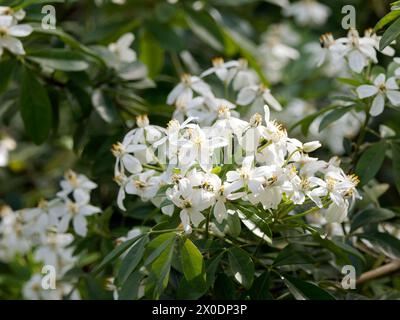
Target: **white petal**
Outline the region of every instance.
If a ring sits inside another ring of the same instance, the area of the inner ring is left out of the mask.
[[[282,110],[282,106],[281,105],[272,95],[268,89],[263,95],[264,101],[275,110],[277,111],[281,111]]]
[[[100,208],[90,205],[84,205],[86,206],[82,206],[79,211],[79,214],[83,216],[89,216],[94,214],[97,213],[101,212]]]
[[[220,200],[221,201],[217,201],[214,207],[214,215],[218,223],[222,223],[223,220],[227,217],[227,213],[226,208],[224,202]]]
[[[377,116],[383,112],[384,106],[384,96],[381,94],[379,94],[374,98],[372,106],[370,110],[370,114],[373,116]]]
[[[385,84],[386,78],[385,74],[382,73],[380,74],[375,78],[374,83],[375,86],[379,86]]]
[[[117,44],[119,47],[126,48],[130,47],[134,40],[135,39],[134,34],[130,33],[127,33],[120,37],[118,41],[117,40]]]
[[[251,103],[255,98],[256,97],[256,93],[253,89],[249,88],[243,88],[239,93],[237,99],[237,104],[242,105],[247,105]]]
[[[399,91],[389,90],[386,93],[387,96],[390,102],[395,106],[399,106],[400,104],[400,93]]]
[[[59,223],[58,228],[59,232],[64,233],[67,231],[71,217],[69,214],[67,214],[63,216]]]
[[[132,155],[126,154],[122,157],[122,161],[124,165],[124,166],[129,172],[134,174],[142,171],[142,167],[140,161]]]
[[[123,202],[125,198],[125,194],[124,187],[121,187],[119,190],[117,200],[117,204],[120,209],[124,211],[126,211],[126,209],[123,203]]]
[[[75,216],[73,220],[73,225],[75,232],[79,235],[83,237],[85,237],[87,233],[87,222],[84,216],[78,214],[78,215]]]
[[[362,99],[373,96],[373,95],[377,94],[378,90],[375,86],[371,85],[362,85],[358,87],[356,91],[360,99]]]
[[[88,203],[90,199],[90,195],[89,192],[83,190],[83,189],[77,188],[79,189],[74,190],[73,194],[75,202],[79,204],[84,204]]]
[[[8,50],[17,55],[24,55],[25,53],[22,43],[18,39],[11,37],[5,37],[2,39],[2,43],[3,47],[7,48]]]
[[[359,51],[355,50],[353,50],[349,55],[348,57],[349,61],[349,65],[351,69],[352,70],[357,73],[361,73],[364,68],[366,65],[366,59]]]
[[[398,90],[399,88],[398,83],[397,85],[396,79],[395,77],[391,77],[387,80],[386,85],[386,89],[389,90]]]
[[[9,30],[9,34],[10,36],[19,37],[25,37],[29,35],[33,32],[33,28],[30,25],[26,24],[21,24],[23,25],[18,25],[12,26]]]
[[[199,225],[205,218],[199,211],[192,211],[190,214],[190,219],[195,227],[198,227]]]

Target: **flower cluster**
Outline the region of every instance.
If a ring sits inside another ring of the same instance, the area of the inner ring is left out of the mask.
[[[347,214],[350,202],[354,198],[359,196],[356,187],[358,180],[354,175],[347,176],[339,166],[339,160],[335,158],[328,162],[312,157],[308,154],[322,146],[318,141],[303,143],[296,139],[289,138],[283,126],[270,119],[270,109],[265,105],[265,121],[259,113],[255,113],[248,122],[232,116],[230,107],[220,104],[218,111],[218,119],[210,126],[201,126],[195,123],[192,117],[181,123],[176,120],[171,120],[166,129],[150,125],[147,117],[139,117],[139,128],[131,130],[125,137],[122,143],[115,144],[112,150],[117,159],[115,169],[115,179],[120,186],[118,197],[118,203],[121,209],[125,209],[123,203],[126,194],[132,194],[153,202],[165,214],[170,216],[178,211],[185,231],[191,232],[192,226],[197,227],[212,213],[217,223],[222,223],[230,212],[237,212],[241,215],[238,204],[245,207],[259,207],[270,213],[278,208],[281,203],[296,205],[310,204],[321,209],[328,221],[343,221]]]
[[[366,30],[363,38],[359,35],[358,31],[354,29],[350,29],[346,37],[335,39],[331,33],[329,33],[322,35],[320,40],[322,48],[319,64],[322,64],[325,60],[332,61],[341,65],[343,60],[347,63],[351,71],[358,73],[360,73],[371,63],[377,63],[377,53],[379,50],[379,45],[381,38],[374,33],[372,29]],[[392,47],[388,46],[382,52],[384,55],[392,56],[396,53]]]
[[[248,106],[250,110],[257,111],[262,110],[262,106],[266,103],[279,112],[282,108],[280,104],[271,93],[271,90],[261,83],[255,71],[248,67],[248,62],[244,59],[230,61],[226,62],[221,58],[215,58],[212,62],[213,66],[202,73],[199,77],[186,74],[181,75],[181,81],[172,91],[168,96],[167,101],[168,105],[174,105],[176,109],[172,117],[182,123],[186,117],[196,117],[198,123],[202,125],[209,125],[217,119],[220,107],[222,105],[229,109],[232,114],[238,116],[238,114],[235,110],[237,106]],[[225,93],[224,97],[227,98],[227,92],[233,91],[235,98],[234,102],[219,97],[212,91],[212,86],[205,81],[205,78],[213,74],[222,82],[222,86]]]
[[[18,38],[23,37],[29,36],[33,30],[31,26],[27,24],[19,24],[19,21],[23,20],[25,16],[25,12],[21,10],[15,12],[11,7],[0,6],[0,58],[6,49],[16,55],[24,55],[25,53],[23,46],[21,42]]]
[[[74,239],[73,234],[67,233],[70,220],[77,235],[85,236],[87,232],[87,226],[86,217],[100,211],[100,209],[89,204],[91,191],[97,186],[85,176],[69,170],[65,175],[65,179],[61,181],[61,191],[57,193],[57,197],[50,201],[41,201],[36,208],[25,209],[13,212],[9,207],[4,207],[1,212],[0,231],[0,261],[11,261],[15,256],[24,255],[32,251],[35,261],[44,265],[49,265],[55,268],[58,282],[75,264],[78,258],[73,255],[73,249],[71,245]],[[42,274],[36,274],[26,283],[23,292],[26,299],[60,299],[66,294],[71,292],[72,287],[67,283],[63,282],[57,285],[57,290],[42,290],[41,282]],[[73,293],[73,297],[78,297],[77,293]]]

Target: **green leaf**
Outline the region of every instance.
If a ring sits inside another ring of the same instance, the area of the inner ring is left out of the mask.
[[[312,283],[301,280],[302,279],[292,277],[288,275],[284,275],[284,281],[288,288],[291,293],[292,293],[296,300],[335,300],[335,298],[328,292],[316,285]]]
[[[106,65],[103,59],[97,55],[94,51],[90,49],[65,32],[61,28],[51,29],[43,29],[40,23],[30,23],[36,33],[39,33],[57,37],[63,42],[73,49],[79,50],[83,53],[92,58],[105,67]]]
[[[307,136],[309,128],[311,125],[318,117],[331,110],[337,108],[337,106],[333,105],[322,109],[315,113],[308,116],[297,122],[293,125],[290,127],[289,131],[291,131],[298,126],[302,127],[301,128],[301,131],[303,135]]]
[[[183,41],[181,36],[177,32],[177,31],[167,24],[160,23],[155,21],[152,21],[146,24],[146,30],[148,30],[154,38],[156,40],[157,40],[161,47],[168,51],[178,53],[185,50],[185,45]]]
[[[338,120],[344,116],[347,112],[350,112],[353,107],[354,106],[348,106],[346,107],[338,108],[330,112],[324,117],[320,123],[319,128],[319,132],[320,132],[330,125],[332,123]]]
[[[183,272],[185,277],[188,282],[201,278],[204,280],[204,264],[203,257],[198,248],[194,245],[192,241],[188,239],[185,239],[182,246],[181,251],[181,260]]]
[[[253,300],[272,300],[273,298],[269,291],[270,285],[270,275],[268,271],[263,272],[260,276],[256,278],[250,290],[249,291],[250,298]]]
[[[290,265],[305,264],[312,264],[313,260],[311,256],[310,256],[304,252],[304,248],[298,245],[293,244],[289,244],[281,251],[275,259],[273,264],[277,267],[278,266]]]
[[[392,161],[393,169],[395,184],[399,194],[400,194],[400,144],[396,143],[393,143],[392,146]]]
[[[140,61],[144,63],[147,67],[149,77],[153,78],[159,74],[162,69],[164,65],[164,50],[160,47],[159,43],[152,38],[148,33],[144,33],[141,37],[140,44]]]
[[[358,235],[361,237],[369,241],[376,248],[378,248],[385,254],[389,257],[393,259],[400,259],[400,240],[389,234],[385,233],[375,233],[371,234],[364,234]]]
[[[92,274],[96,274],[100,272],[102,270],[109,264],[120,256],[127,250],[138,240],[144,236],[144,234],[143,234],[128,240],[119,245],[110,252],[103,260],[98,266],[93,269]]]
[[[110,96],[101,90],[97,89],[93,92],[92,97],[92,103],[94,108],[98,114],[105,122],[110,123],[117,121],[118,117],[118,114],[115,106],[113,101]]]
[[[239,237],[239,236],[241,232],[241,221],[237,213],[238,212],[233,213],[235,214],[229,215],[228,214],[227,221],[229,229],[229,233],[234,237]]]
[[[247,252],[240,248],[236,247],[233,247],[228,250],[228,255],[231,271],[236,281],[243,285],[246,289],[250,288],[253,282],[254,276],[254,264],[251,258]]]
[[[189,26],[194,33],[202,40],[213,48],[218,51],[224,51],[224,41],[223,36],[218,26],[210,16],[205,12],[194,12],[191,10],[186,10],[186,20]]]
[[[368,209],[364,210],[355,216],[351,224],[351,231],[353,231],[365,225],[373,224],[376,223],[393,218],[394,216],[395,218],[395,213],[387,209],[381,208],[370,208],[372,209]]]
[[[16,61],[13,59],[9,59],[0,62],[0,68],[1,72],[0,81],[0,94],[4,92],[7,88],[11,79],[16,66]]]
[[[53,69],[57,70],[68,71],[82,71],[88,69],[89,65],[84,59],[82,55],[76,52],[67,51],[66,49],[45,49],[47,50],[42,50],[30,52],[27,53],[27,58],[32,61],[38,63],[44,67]]]
[[[206,276],[207,288],[213,287],[215,279],[215,275],[220,263],[222,258],[224,254],[224,252],[222,252],[210,261],[206,268]]]
[[[24,68],[22,79],[20,103],[20,110],[27,134],[37,144],[43,143],[47,138],[52,127],[52,107],[47,92],[44,87],[30,70]]]
[[[144,265],[148,265],[152,263],[170,244],[175,238],[177,233],[171,232],[168,233],[165,233],[158,236],[151,241],[147,246],[145,253],[145,258]]]
[[[379,46],[379,50],[381,51],[391,44],[400,34],[400,19],[398,18],[393,24],[389,26],[389,27],[384,33],[380,41]]]
[[[141,272],[137,271],[132,273],[131,273],[124,283],[121,289],[119,290],[118,295],[118,300],[136,300],[138,297],[139,288],[142,278],[143,280],[143,275]]]
[[[350,78],[337,78],[337,81],[341,82],[341,83],[353,86],[359,86],[363,84],[364,83],[356,79]]]
[[[375,32],[378,31],[388,24],[390,23],[398,17],[400,16],[400,10],[395,10],[397,11],[392,11],[387,14],[382,18],[381,18],[375,26],[374,28]]]
[[[173,232],[172,234],[162,235],[158,237],[164,236],[164,237],[153,240],[154,242],[149,244],[150,249],[154,249],[152,255],[150,255],[146,262],[152,261],[150,268],[150,274],[149,278],[153,284],[154,288],[152,294],[154,298],[158,298],[159,296],[168,284],[172,258],[174,250],[174,245],[176,236]],[[161,242],[163,244],[156,249],[153,246]],[[152,260],[151,256],[156,257]]]
[[[365,264],[365,259],[361,253],[356,249],[349,245],[343,242],[336,240],[331,240],[326,238],[322,238],[318,233],[313,233],[313,238],[323,247],[327,249],[332,252],[341,263],[346,264],[350,264],[351,262],[349,255],[353,256],[357,258]]]
[[[119,285],[124,284],[125,282],[138,265],[142,259],[145,247],[148,241],[148,236],[142,238],[133,245],[123,260],[116,279],[116,283]]]
[[[374,178],[379,171],[384,161],[386,154],[387,145],[385,141],[381,141],[372,145],[364,151],[358,162],[356,166],[356,173],[360,179],[362,185],[364,185]]]

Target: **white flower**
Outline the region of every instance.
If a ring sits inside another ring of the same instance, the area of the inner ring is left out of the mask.
[[[20,40],[16,39],[19,37],[25,37],[30,35],[33,30],[31,26],[27,24],[23,24],[19,25],[15,24],[12,16],[0,16],[0,58],[6,48],[8,50],[12,53],[16,55],[24,55],[25,53],[23,46]]]
[[[85,199],[78,202],[74,202],[68,199],[67,199],[61,203],[61,204],[50,209],[50,213],[60,218],[58,226],[58,230],[63,233],[67,231],[71,220],[72,220],[74,230],[79,236],[85,237],[87,233],[87,224],[86,217],[101,212],[101,209],[91,205]]]
[[[252,107],[256,110],[261,109],[265,103],[277,111],[281,111],[282,107],[279,102],[275,99],[271,93],[270,89],[269,89],[263,85],[254,85],[243,88],[239,92],[237,98],[236,103],[240,105],[248,105],[252,104]]]
[[[347,58],[349,66],[351,70],[357,73],[361,73],[363,69],[367,66],[370,61],[377,63],[377,56],[375,48],[376,44],[376,40],[370,37],[360,37],[358,31],[354,29],[350,29],[346,38],[341,38],[337,40],[338,43],[342,43],[347,47],[344,53]]]
[[[81,174],[76,174],[73,170],[69,170],[64,174],[65,179],[60,182],[62,190],[56,194],[59,198],[64,198],[72,193],[73,196],[76,201],[88,201],[90,198],[90,194],[91,190],[97,188],[97,184],[88,179],[85,175]]]
[[[228,86],[232,82],[233,89],[236,91],[244,87],[256,84],[258,80],[256,73],[252,70],[248,69],[248,64],[247,60],[243,59],[235,60],[226,62],[221,58],[219,57],[212,60],[213,67],[203,72],[201,75],[202,78],[214,73],[216,74],[216,76]]]
[[[135,61],[137,59],[135,51],[130,48],[130,47],[135,39],[134,34],[130,33],[127,33],[120,37],[116,43],[111,43],[108,47],[108,49],[118,57],[121,62],[131,63]]]
[[[180,105],[185,105],[191,101],[193,97],[193,91],[197,93],[202,96],[213,96],[210,86],[204,82],[201,78],[187,74],[183,74],[181,77],[181,81],[171,92],[168,96],[167,100],[167,104],[171,105],[175,104]]]
[[[314,0],[300,0],[283,8],[284,15],[289,16],[293,16],[296,22],[301,25],[323,25],[329,17],[331,11],[329,7]]]
[[[40,246],[35,252],[34,256],[36,261],[43,262],[44,265],[50,265],[57,269],[57,277],[62,277],[65,273],[73,267],[77,260],[77,258],[73,257],[73,248],[68,247],[72,242],[75,238],[70,234],[59,234],[50,232],[45,238],[43,242]]]
[[[399,87],[396,82],[396,79],[393,77],[389,78],[386,82],[386,78],[384,74],[379,74],[375,79],[372,85],[362,85],[357,88],[357,92],[360,99],[362,99],[375,96],[369,113],[373,116],[377,116],[383,112],[385,103],[385,97],[387,97],[391,103],[395,106],[400,106],[400,96]]]

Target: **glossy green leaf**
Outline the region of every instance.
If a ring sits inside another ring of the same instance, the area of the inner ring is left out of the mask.
[[[251,258],[247,252],[237,247],[232,247],[234,248],[229,249],[228,253],[229,263],[232,274],[237,282],[238,282],[246,288],[249,289],[253,283],[254,275],[254,264]]]
[[[4,92],[7,88],[9,84],[16,66],[16,61],[13,59],[10,59],[6,60],[0,61],[0,68],[1,72],[0,79],[0,94]]]
[[[120,256],[127,250],[137,241],[141,238],[145,236],[146,235],[140,235],[136,237],[128,240],[119,245],[110,252],[103,260],[98,266],[93,269],[92,273],[95,274],[99,273],[102,270],[109,264]]]
[[[130,275],[135,270],[139,263],[142,259],[144,253],[145,247],[148,241],[148,237],[146,236],[137,241],[132,247],[126,255],[123,260],[116,279],[116,284],[121,284],[125,283]]]
[[[353,231],[365,225],[368,225],[376,223],[390,219],[394,217],[395,217],[395,213],[387,209],[381,208],[370,208],[372,209],[368,209],[364,210],[356,215],[352,221],[351,226],[351,230]]]
[[[40,64],[42,67],[52,69],[66,71],[82,71],[88,69],[89,65],[84,59],[82,55],[78,53],[65,50],[66,49],[47,49],[45,50],[41,50],[28,52],[27,58],[30,60]]]
[[[289,290],[295,298],[297,300],[335,300],[335,298],[327,291],[312,283],[287,275],[283,275],[285,284],[286,284]]]
[[[41,144],[46,140],[52,127],[52,107],[46,90],[36,77],[33,72],[27,69],[24,69],[22,78],[20,102],[20,110],[27,134],[36,144]]]
[[[394,23],[389,26],[389,27],[384,33],[380,41],[379,48],[380,52],[381,51],[392,43],[400,34],[400,18],[397,18]]]
[[[356,166],[356,173],[360,179],[362,185],[364,185],[374,178],[379,171],[382,166],[384,160],[386,156],[387,145],[385,141],[381,141],[374,144],[367,148],[363,153],[358,162]]]
[[[188,282],[192,281],[202,276],[204,277],[204,266],[203,257],[198,248],[194,245],[192,241],[188,239],[185,239],[181,248],[181,260],[183,272],[185,277]]]
[[[353,106],[348,106],[350,107],[343,107],[335,109],[327,114],[328,115],[324,116],[320,123],[319,128],[319,132],[320,132],[329,126],[329,125],[343,117],[345,114],[351,111]]]
[[[376,248],[378,248],[385,254],[389,257],[393,259],[400,259],[400,240],[389,234],[385,233],[375,233],[371,234],[363,234],[359,236],[369,241]]]
[[[147,68],[149,77],[153,78],[159,74],[162,69],[164,65],[164,49],[160,47],[159,43],[152,38],[149,34],[145,33],[141,36],[140,43],[140,55],[139,57],[141,62],[145,64]]]

